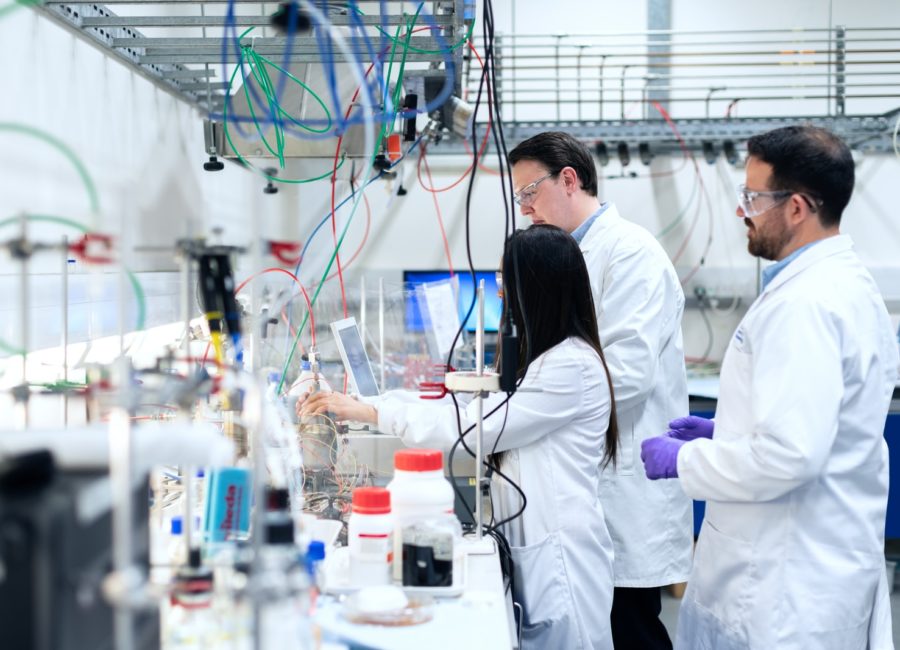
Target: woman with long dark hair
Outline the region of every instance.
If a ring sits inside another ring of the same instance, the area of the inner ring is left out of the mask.
[[[499,474],[491,480],[495,521],[507,521],[500,527],[511,547],[514,570],[515,600],[524,606],[523,648],[613,648],[609,620],[613,590],[613,546],[598,497],[601,467],[615,462],[618,438],[611,383],[601,348],[587,269],[578,245],[567,233],[553,226],[539,225],[515,233],[507,242],[502,259],[502,296],[519,334],[518,375],[522,383],[514,395],[492,394],[484,400],[484,413],[498,410],[484,421],[484,447],[499,456]],[[450,401],[413,403],[391,392],[369,405],[337,393],[318,393],[297,406],[302,416],[330,412],[338,418],[378,424],[379,431],[399,435],[408,446],[450,449],[459,437],[458,420],[465,432],[475,421],[474,408],[458,408]],[[475,436],[465,437],[470,445]]]

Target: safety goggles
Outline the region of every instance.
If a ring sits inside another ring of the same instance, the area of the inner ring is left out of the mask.
[[[752,218],[759,215],[786,201],[794,192],[790,190],[760,191],[748,190],[745,185],[741,184],[737,189],[738,205],[742,213],[741,217]]]
[[[545,180],[554,175],[554,172],[550,172],[544,176],[525,186],[512,197],[518,205],[526,207],[530,206],[534,201],[537,193],[536,188]]]
[[[799,194],[809,206],[812,212],[816,212],[818,208],[822,205],[823,201],[817,197],[793,190],[756,191],[749,190],[742,184],[737,187],[738,204],[742,213],[739,218],[753,218],[781,204],[794,194]]]

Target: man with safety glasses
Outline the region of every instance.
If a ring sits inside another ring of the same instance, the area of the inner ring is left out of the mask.
[[[854,186],[854,164],[848,147],[833,134],[810,125],[777,129],[749,139],[745,184],[739,188],[737,213],[747,227],[749,253],[776,262],[764,271],[762,291],[741,322],[730,343],[721,368],[720,394],[714,421],[689,416],[671,422],[668,434],[643,442],[642,459],[650,478],[678,478],[686,494],[708,504],[679,620],[676,648],[748,649],[752,648],[861,650],[892,647],[891,615],[884,561],[884,536],[889,474],[883,430],[896,379],[898,351],[888,312],[873,280],[838,227]]]
[[[660,617],[662,586],[685,581],[690,570],[693,539],[691,502],[678,485],[649,481],[638,461],[641,441],[658,433],[670,419],[686,411],[688,403],[681,326],[684,298],[678,277],[664,249],[647,230],[622,218],[613,204],[599,201],[597,172],[592,155],[584,144],[562,132],[543,132],[521,143],[508,154],[517,205],[534,224],[547,223],[565,229],[578,241],[589,271],[600,336],[613,386],[620,438],[617,464],[602,471],[598,497],[614,543],[614,585],[611,625],[614,647],[662,650],[673,647]]]

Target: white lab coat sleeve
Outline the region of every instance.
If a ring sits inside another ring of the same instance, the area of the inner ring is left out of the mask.
[[[562,427],[579,413],[583,394],[581,362],[575,355],[550,352],[533,363],[521,386],[530,391],[517,391],[505,405],[506,395],[502,393],[492,394],[484,400],[484,449],[489,453],[525,446]],[[467,406],[457,409],[449,398],[439,401],[414,403],[393,398],[390,392],[377,405],[379,430],[386,433],[398,435],[408,447],[430,447],[448,451],[459,437],[457,414],[463,431],[473,427],[464,439],[471,449],[475,443],[476,405],[474,401]]]
[[[645,401],[655,384],[660,349],[666,338],[676,311],[672,297],[667,295],[665,270],[641,247],[631,247],[614,252],[605,272],[602,293],[599,298],[598,321],[600,340],[612,380],[617,408],[621,411],[626,411]]]
[[[841,352],[841,329],[834,315],[812,300],[800,300],[774,313],[752,339],[752,430],[749,435],[727,440],[703,439],[685,444],[678,456],[678,473],[686,493],[693,498],[703,500],[757,502],[773,500],[816,478],[823,470],[837,434],[839,409],[844,392]]]

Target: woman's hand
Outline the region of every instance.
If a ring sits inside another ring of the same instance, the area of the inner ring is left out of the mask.
[[[341,393],[331,392],[318,392],[297,400],[296,408],[298,417],[302,418],[320,414],[331,413],[336,421],[352,421],[373,424],[377,424],[377,410],[372,406],[368,405]]]

